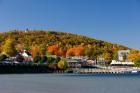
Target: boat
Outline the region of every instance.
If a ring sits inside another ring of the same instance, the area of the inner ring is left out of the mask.
[[[138,71],[136,70],[132,70],[131,73],[138,73]]]

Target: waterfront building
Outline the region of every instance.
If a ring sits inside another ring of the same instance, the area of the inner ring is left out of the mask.
[[[87,61],[88,57],[86,56],[73,56],[71,57],[67,56],[66,58],[75,60],[82,61],[82,62]]]
[[[130,50],[119,50],[118,53],[118,60],[121,61],[128,61],[128,55],[130,52]]]
[[[134,62],[128,62],[130,61],[124,62],[119,61],[113,60],[112,59],[111,66],[134,66]]]
[[[24,60],[22,61],[27,62],[33,62],[33,59],[31,53],[27,52],[29,51],[24,50],[22,51],[20,51],[17,55],[16,57],[21,56],[25,57],[24,58]]]
[[[118,61],[114,60],[113,59],[110,65],[113,66],[134,66],[134,62],[132,62],[128,60],[128,56],[130,52],[130,50],[119,50],[118,53]]]
[[[81,63],[80,61],[73,59],[69,59],[67,58],[65,59],[69,68],[80,68],[81,66],[82,61]]]

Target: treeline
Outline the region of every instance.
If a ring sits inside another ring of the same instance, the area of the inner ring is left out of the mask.
[[[31,52],[33,57],[34,58],[37,54],[42,55],[50,54],[64,57],[67,56],[87,56],[91,59],[97,59],[98,57],[102,57],[106,59],[107,60],[116,59],[117,57],[117,51],[120,50],[125,50],[130,48],[121,45],[115,44],[114,44],[100,40],[93,39],[88,37],[74,34],[61,32],[49,31],[33,30],[27,31],[13,30],[15,31],[5,32],[1,32],[0,35],[0,53],[4,52],[8,53],[9,51],[13,53],[9,53],[10,56],[13,56],[17,53],[14,53],[14,51],[17,52],[17,51],[25,49]],[[15,49],[13,47],[14,45]],[[9,44],[10,43],[12,44]],[[9,46],[10,45],[12,46]]]

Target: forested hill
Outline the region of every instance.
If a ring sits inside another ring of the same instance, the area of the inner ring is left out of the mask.
[[[50,46],[57,45],[62,48],[60,49],[63,50],[67,51],[72,48],[79,47],[84,47],[86,50],[86,48],[93,47],[97,49],[102,50],[102,52],[111,53],[117,52],[119,50],[124,49],[128,49],[130,48],[121,45],[115,44],[114,44],[100,40],[98,40],[84,36],[63,32],[47,31],[36,30],[32,31],[24,31],[14,30],[16,31],[2,32],[0,34],[0,46],[4,46],[3,45],[8,38],[12,39],[13,40],[17,50],[21,46],[29,50],[33,49],[31,48],[35,46],[41,47],[38,49],[46,48],[46,49]],[[50,52],[52,52],[51,50]]]
[[[57,44],[61,44],[65,47],[68,48],[68,46],[73,47],[73,46],[82,45],[91,45],[96,46],[100,48],[106,47],[110,48],[117,47],[120,49],[127,49],[129,48],[121,45],[114,44],[100,40],[97,40],[92,38],[88,38],[88,37],[75,34],[67,33],[63,32],[47,31],[41,31],[37,30],[33,31],[21,31],[15,30],[13,31],[5,32],[1,32],[0,35],[0,44],[2,45],[6,39],[10,37],[10,38],[14,39],[16,45],[19,44],[23,44],[27,47],[29,47],[36,44],[38,45],[42,45],[42,44],[47,46],[50,45]]]

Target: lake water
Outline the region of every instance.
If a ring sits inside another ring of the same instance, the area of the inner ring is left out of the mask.
[[[75,76],[76,75],[68,75],[46,74],[12,74],[8,75],[0,75],[0,93],[140,93],[140,75],[116,75],[93,75],[94,76],[88,75],[90,76],[82,75],[83,76],[79,75]]]

